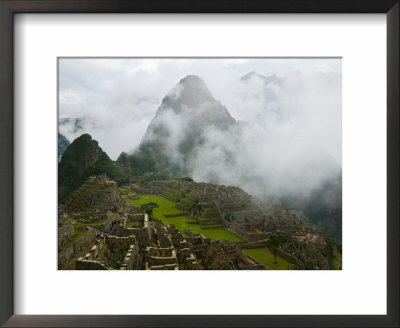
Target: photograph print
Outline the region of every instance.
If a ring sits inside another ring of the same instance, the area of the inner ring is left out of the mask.
[[[342,64],[340,58],[71,58],[58,58],[58,270],[342,270]]]

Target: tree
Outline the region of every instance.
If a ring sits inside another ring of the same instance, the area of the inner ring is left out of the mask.
[[[148,202],[150,203],[142,204],[140,207],[140,211],[144,212],[150,216],[151,218],[152,216],[152,211],[155,207],[156,208],[160,206],[155,202]]]
[[[196,220],[202,210],[202,206],[199,199],[195,199],[195,203],[192,206],[190,216],[191,218]]]
[[[285,242],[285,238],[283,236],[279,235],[271,235],[268,241],[267,240],[268,247],[269,247],[273,250],[274,258],[274,264],[277,264],[276,258],[277,254],[277,249],[278,251],[279,246]]]

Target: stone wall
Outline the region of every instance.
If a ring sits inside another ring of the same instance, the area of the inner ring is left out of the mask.
[[[76,270],[109,270],[104,264],[98,261],[88,260],[86,260],[82,258],[81,258],[77,260],[76,265]]]
[[[265,265],[261,264],[256,264],[252,265],[244,266],[240,267],[240,270],[268,270],[268,269]]]
[[[83,250],[91,243],[96,239],[96,234],[97,236],[98,231],[94,229],[90,229],[81,237],[70,244],[68,245],[58,253],[58,268],[61,269],[71,260],[76,256]]]
[[[221,224],[217,224],[219,225],[206,226],[208,225],[203,225],[201,229],[205,230],[209,230],[221,228],[223,228],[225,227]]]
[[[235,234],[240,235],[238,236],[243,237],[249,241],[256,241],[266,239],[272,234],[271,232],[259,233],[250,233],[243,228],[239,223],[237,223],[233,222],[229,224],[229,230]]]
[[[247,236],[249,241],[257,241],[267,239],[272,234],[270,233],[248,233]]]
[[[123,263],[121,267],[121,270],[133,270],[138,269],[138,248],[135,246],[137,245],[130,245],[127,253],[125,256]]]
[[[217,218],[219,219],[204,220],[200,220],[198,221],[200,225],[210,225],[221,224],[221,219]]]
[[[162,215],[166,218],[179,217],[184,215],[181,213],[178,213],[174,214],[164,214]]]
[[[145,218],[145,216],[148,214],[128,214],[127,221],[128,222],[132,221],[135,222],[144,222]]]
[[[200,268],[197,262],[195,257],[192,255],[191,257],[187,258],[184,259],[184,270],[199,270]]]
[[[143,228],[125,228],[120,226],[116,226],[116,235],[121,237],[125,237],[134,235],[136,238],[138,242],[140,247],[146,247],[151,245],[151,231],[149,225],[149,218],[147,214],[137,214],[134,216],[129,215],[127,220],[135,221],[140,219],[138,218],[143,218]]]
[[[70,222],[67,222],[58,228],[58,245],[59,247],[63,245],[73,236],[74,232],[74,225],[72,221],[68,221]]]
[[[136,237],[133,235],[125,237],[110,236],[107,236],[107,245],[112,249],[116,248],[125,249],[129,249],[130,245],[135,244],[136,242]]]
[[[247,242],[241,242],[237,243],[239,244],[241,248],[260,248],[267,247],[268,245],[266,240],[261,240],[263,241]]]
[[[173,197],[167,193],[163,191],[159,194],[159,195],[173,202],[179,202],[179,199],[181,199],[177,197]]]
[[[150,270],[179,270],[178,265],[176,264],[165,264],[167,265],[154,266],[147,268]]]
[[[147,257],[148,268],[149,267],[158,266],[162,265],[171,264],[177,264],[177,260],[176,257],[155,257],[149,256],[151,257]]]
[[[155,266],[159,266],[171,264],[178,264],[177,260],[176,253],[173,247],[167,248],[163,248],[147,247],[146,250],[146,268],[149,268]]]
[[[300,264],[296,257],[293,256],[287,253],[280,249],[277,249],[277,255],[278,255],[294,264],[300,265],[298,264]]]
[[[105,222],[98,226],[98,229],[102,231],[111,231],[112,226],[112,222],[118,220],[118,219],[123,220],[117,215],[109,215]]]

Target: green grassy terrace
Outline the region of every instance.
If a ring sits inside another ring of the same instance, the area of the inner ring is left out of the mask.
[[[277,256],[277,264],[274,264],[274,256],[272,251],[267,248],[261,248],[247,249],[243,248],[242,251],[257,261],[261,263],[266,265],[270,270],[288,270],[288,264],[290,269],[292,267],[290,262],[283,258],[279,256]]]
[[[200,233],[207,237],[214,239],[221,240],[227,240],[233,242],[243,241],[241,238],[223,228],[211,229],[201,229],[200,225],[195,223],[191,224],[187,222],[196,222],[187,216],[180,210],[175,207],[175,203],[165,198],[158,195],[148,195],[141,195],[136,199],[132,200],[128,199],[124,200],[129,204],[139,207],[144,204],[151,202],[156,202],[160,207],[153,209],[153,217],[161,220],[164,224],[168,225],[173,224],[183,233],[185,229],[189,229],[194,233]],[[164,214],[176,214],[182,212],[182,216],[168,218],[164,217]]]

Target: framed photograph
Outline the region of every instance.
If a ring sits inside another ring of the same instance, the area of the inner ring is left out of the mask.
[[[2,210],[1,229],[0,322],[5,326],[241,326],[294,327],[355,326],[398,327],[399,115],[399,1],[316,1],[287,1],[214,3],[89,1],[84,3],[65,1],[1,1],[1,54],[2,118],[1,197]]]

